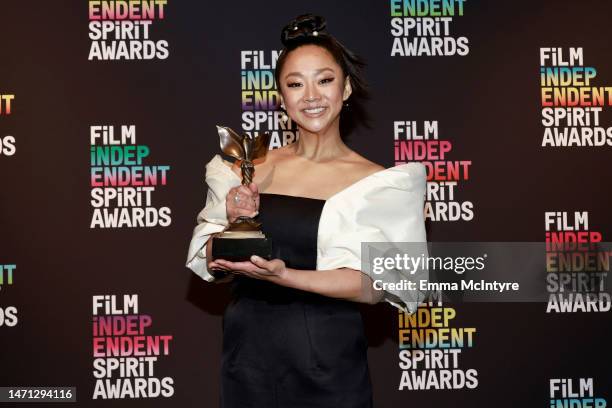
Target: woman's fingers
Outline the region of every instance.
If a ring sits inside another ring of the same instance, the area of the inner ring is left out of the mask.
[[[261,268],[249,261],[236,262],[232,262],[220,259],[215,261],[216,262],[224,267],[234,273],[240,274],[259,279],[261,279],[269,274],[267,270]]]
[[[255,206],[256,211],[258,211],[260,202],[259,199],[260,198],[257,184],[253,182],[248,186],[248,187],[250,191],[251,191],[253,195],[252,196]]]
[[[211,261],[213,262],[209,262],[208,267],[209,270],[215,270],[228,271],[228,268],[215,261]]]
[[[257,190],[255,186],[255,192],[253,192],[251,188],[246,186],[240,186],[239,190],[238,188],[239,203],[238,203],[241,208],[248,209],[254,211],[258,210],[258,207],[255,196],[259,197],[258,196]],[[251,186],[255,185],[255,183],[251,183]]]
[[[275,259],[268,261],[262,258],[256,256],[252,256],[249,261],[235,262],[219,259],[214,261],[236,274],[239,274],[257,279],[274,280],[282,278],[286,271],[285,263],[279,259]]]
[[[228,219],[231,223],[240,216],[253,217],[257,215],[259,204],[259,194],[255,183],[252,183],[248,186],[240,185],[229,190],[226,200],[226,206]]]
[[[239,188],[233,189],[228,193],[228,197],[233,207],[245,209],[253,211],[257,209],[256,203],[253,192],[249,188],[245,186],[240,186]]]

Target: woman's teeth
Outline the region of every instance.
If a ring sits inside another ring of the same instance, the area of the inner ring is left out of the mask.
[[[307,113],[312,114],[321,113],[324,109],[324,107],[318,107],[316,108],[312,108],[303,110]]]

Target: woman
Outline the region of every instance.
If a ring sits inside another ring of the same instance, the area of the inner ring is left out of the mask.
[[[422,294],[375,290],[371,271],[362,271],[361,242],[424,242],[423,203],[425,176],[423,165],[411,164],[384,169],[348,148],[342,139],[341,128],[350,125],[346,103],[353,109],[365,92],[358,59],[324,30],[325,24],[321,17],[305,15],[297,18],[282,30],[282,40],[285,47],[277,61],[276,78],[281,96],[281,105],[299,128],[299,139],[295,143],[269,152],[263,161],[255,162],[255,177],[250,186],[240,186],[240,163],[230,166],[217,155],[207,166],[208,197],[192,239],[187,266],[208,281],[214,280],[211,270],[231,271],[234,299],[224,314],[221,400],[223,407],[371,407],[372,397],[367,361],[367,344],[357,303],[375,303],[383,299],[405,310],[414,310]],[[215,235],[239,216],[257,216],[260,206],[263,233],[272,241],[274,259],[266,260],[253,256],[249,262],[231,262],[210,257]]]

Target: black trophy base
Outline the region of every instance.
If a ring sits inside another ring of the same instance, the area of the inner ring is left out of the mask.
[[[213,259],[222,259],[233,262],[249,261],[252,255],[256,255],[268,260],[270,260],[272,256],[272,252],[270,242],[265,238],[228,238],[216,237],[213,242],[212,255]]]

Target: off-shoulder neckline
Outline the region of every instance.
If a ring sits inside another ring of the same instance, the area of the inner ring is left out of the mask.
[[[286,194],[274,193],[270,193],[262,192],[258,195],[263,196],[277,196],[282,197],[297,198],[310,200],[321,201],[326,202],[327,200],[326,199],[322,199],[310,197],[298,196]]]
[[[372,173],[356,181],[342,189],[338,191],[331,196],[326,199],[320,199],[311,197],[299,196],[295,196],[286,194],[272,193],[261,192],[260,194],[272,194],[293,197],[311,199],[319,200],[323,201],[328,202],[333,199],[349,190],[350,190],[375,176],[377,176],[388,171],[395,170],[402,167],[410,165],[412,163],[406,163],[401,165],[400,165],[382,169]],[[220,162],[221,166],[227,170],[230,174],[238,180],[242,181],[240,177],[228,166],[220,155],[216,155]]]

